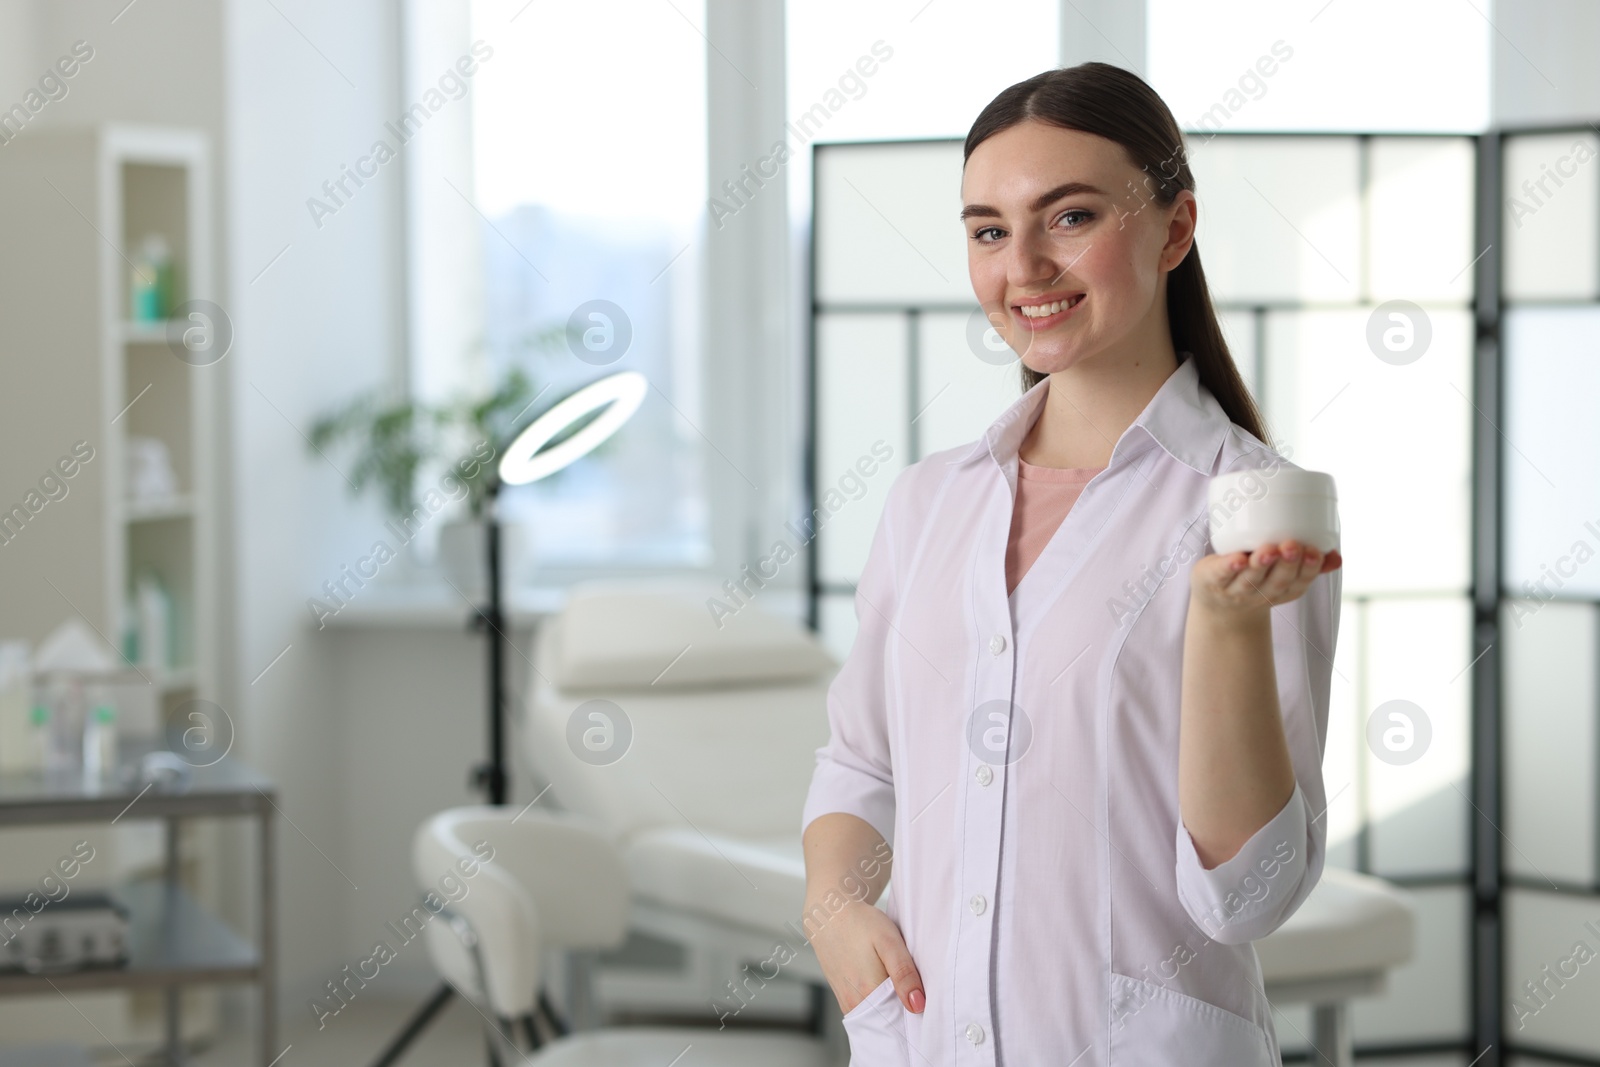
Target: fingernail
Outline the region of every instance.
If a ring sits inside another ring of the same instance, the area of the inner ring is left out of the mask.
[[[925,995],[921,989],[915,989],[910,992],[909,999],[911,1006],[911,1010],[915,1013],[920,1013],[924,1010],[925,1004]]]

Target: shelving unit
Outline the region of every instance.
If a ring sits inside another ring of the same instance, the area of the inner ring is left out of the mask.
[[[0,152],[0,217],[9,250],[0,272],[7,298],[7,336],[0,346],[22,389],[0,403],[0,444],[12,458],[44,473],[79,440],[94,450],[61,501],[52,502],[23,526],[0,556],[0,598],[8,605],[0,633],[38,640],[76,610],[113,646],[120,642],[123,608],[133,579],[146,566],[157,570],[174,599],[174,661],[163,670],[168,713],[178,702],[214,692],[216,608],[214,498],[216,443],[213,410],[222,370],[181,359],[172,340],[191,324],[188,320],[143,322],[131,319],[130,284],[137,247],[148,234],[165,237],[174,261],[173,306],[212,297],[208,150],[198,131],[111,124],[85,130],[31,130]],[[170,454],[178,491],[160,499],[134,500],[127,468],[130,438],[156,437]]]
[[[115,893],[129,911],[128,959],[125,964],[43,974],[0,972],[0,997],[65,994],[101,990],[137,990],[158,995],[162,1006],[160,1043],[169,1065],[185,1062],[181,1046],[194,1032],[183,1024],[189,1008],[179,997],[184,989],[204,984],[249,983],[256,985],[260,1003],[257,1062],[265,1067],[278,1057],[276,1019],[275,859],[271,829],[276,810],[274,783],[229,758],[196,769],[182,787],[137,789],[128,784],[89,788],[76,776],[56,777],[36,773],[0,775],[0,828],[63,823],[80,830],[84,825],[125,818],[151,823],[162,840],[162,863],[150,876],[119,885]],[[188,819],[245,818],[254,822],[257,853],[257,921],[254,941],[240,936],[183,884],[180,834]],[[158,747],[147,743],[141,753]],[[81,1026],[75,1036],[83,1044]]]
[[[25,502],[28,483],[0,485],[0,513],[13,516],[0,541],[0,636],[38,642],[67,618],[79,616],[121,657],[124,608],[135,579],[146,567],[157,571],[172,600],[171,662],[161,667],[138,665],[158,691],[162,724],[185,726],[185,702],[217,699],[216,399],[224,368],[192,358],[176,341],[191,320],[134,321],[130,289],[138,248],[147,235],[161,235],[172,253],[174,277],[168,316],[189,301],[214,301],[209,146],[197,130],[111,123],[89,128],[30,129],[0,150],[0,226],[8,251],[0,260],[0,292],[5,292],[6,326],[0,340],[8,387],[0,397],[0,448],[9,471],[42,478],[81,441],[94,453],[64,482],[66,493],[18,521],[11,507]],[[109,886],[162,875],[170,858],[159,827],[120,824],[83,828],[85,836],[116,858],[96,875]],[[215,910],[220,900],[220,827],[204,820],[185,824],[174,844],[180,881],[194,900]],[[160,998],[120,995],[94,1016],[108,1040],[137,1047],[163,1035]],[[177,490],[158,499],[132,499],[129,468],[130,438],[156,437],[170,454]],[[20,885],[26,871],[45,870],[59,853],[54,842],[13,832],[0,835],[0,848]],[[217,1014],[212,990],[185,996],[185,1037],[214,1032]],[[0,1004],[0,1032],[31,1040],[51,1040],[9,1004]]]

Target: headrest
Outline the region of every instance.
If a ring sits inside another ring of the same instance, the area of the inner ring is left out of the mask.
[[[672,578],[640,580],[597,580],[573,584],[556,622],[556,641],[540,670],[560,689],[665,689],[729,685],[757,685],[799,681],[838,671],[839,664],[814,635],[802,625],[766,610],[749,598],[740,608],[724,591],[699,579]]]

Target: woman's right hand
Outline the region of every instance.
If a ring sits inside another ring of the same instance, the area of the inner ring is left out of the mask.
[[[861,900],[850,900],[842,909],[832,914],[810,932],[810,941],[843,1013],[847,1014],[887,977],[891,978],[898,998],[908,1011],[919,1013],[924,1010],[926,1001],[919,974],[898,926],[880,908]],[[808,901],[807,914],[827,914],[827,910],[819,905],[816,911]]]

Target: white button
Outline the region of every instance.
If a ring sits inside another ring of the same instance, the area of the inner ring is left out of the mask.
[[[968,1040],[974,1045],[981,1044],[984,1039],[984,1031],[977,1023],[969,1023],[965,1031]]]
[[[995,634],[991,639],[989,643],[989,648],[994,655],[998,655],[1002,653],[1006,647],[1006,638],[1001,634]]]
[[[979,767],[976,772],[976,778],[980,785],[987,786],[993,781],[993,771],[989,765],[985,764]]]
[[[975,894],[971,899],[969,903],[972,911],[974,915],[982,915],[986,908],[986,901],[983,895],[979,894]]]

